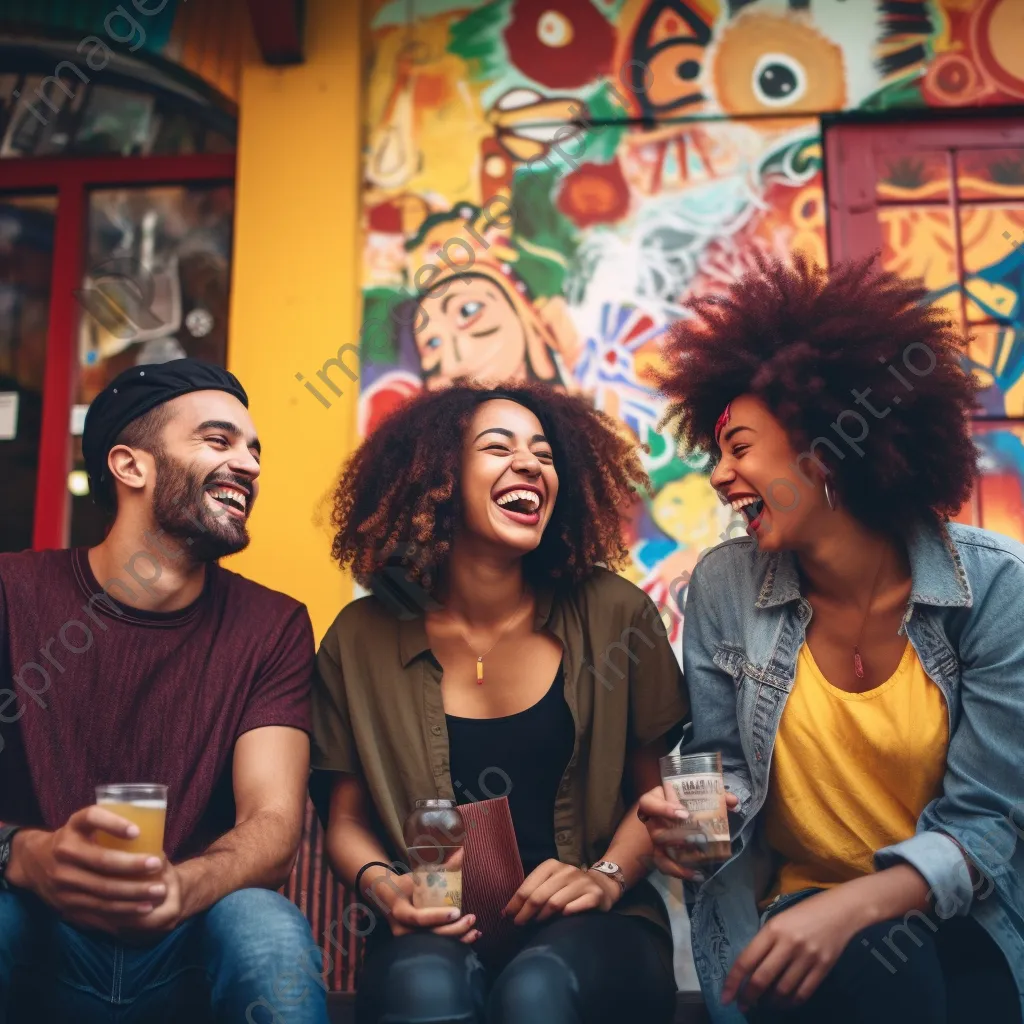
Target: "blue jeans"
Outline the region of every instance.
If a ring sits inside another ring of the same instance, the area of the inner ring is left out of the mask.
[[[414,933],[390,939],[385,931],[368,954],[357,987],[356,1024],[626,1024],[669,1024],[675,1009],[675,981],[671,969],[671,939],[650,922],[622,915],[592,911],[566,917],[558,917],[523,929],[522,945],[509,961],[485,967],[470,945],[430,933]]]
[[[78,931],[32,895],[17,891],[0,892],[0,1024],[57,1020],[88,1024],[156,1024],[162,1022],[265,1024],[327,1024],[326,998],[321,956],[303,914],[280,894],[264,889],[246,889],[234,892],[150,946],[127,945],[103,933]]]

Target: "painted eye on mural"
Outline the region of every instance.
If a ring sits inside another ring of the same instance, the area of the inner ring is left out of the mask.
[[[547,46],[559,48],[568,45],[572,42],[574,35],[573,26],[570,20],[562,13],[553,10],[549,10],[540,15],[537,24],[537,35],[540,42]]]
[[[441,347],[442,339],[438,336],[432,336],[427,339],[423,346],[425,350],[434,351]]]
[[[781,53],[769,53],[763,55],[757,62],[753,70],[752,83],[754,94],[760,102],[769,107],[784,107],[799,101],[806,94],[807,82],[806,71],[801,63],[789,55]]]
[[[676,74],[682,81],[694,81],[699,77],[701,70],[701,64],[698,60],[688,59],[679,63],[676,68]]]
[[[467,320],[473,317],[483,308],[483,304],[478,301],[470,301],[463,304],[459,307],[459,315],[462,320]]]

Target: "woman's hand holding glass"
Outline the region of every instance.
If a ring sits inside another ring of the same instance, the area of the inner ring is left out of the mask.
[[[431,931],[436,934],[456,938],[468,944],[477,940],[482,932],[473,927],[477,921],[475,915],[470,914],[463,916],[457,908],[444,907],[432,908],[418,908],[412,903],[413,885],[413,874],[392,875],[385,884],[374,887],[374,894],[387,904],[387,921],[394,936],[406,935],[418,931]]]
[[[653,861],[656,867],[666,875],[686,880],[694,880],[702,876],[701,866],[702,850],[692,842],[680,841],[679,824],[688,820],[689,814],[678,802],[667,800],[663,787],[656,787],[641,796],[637,813],[646,826],[654,847]],[[725,799],[728,810],[733,812],[740,804],[735,794],[725,793]],[[687,867],[688,861],[693,865]]]

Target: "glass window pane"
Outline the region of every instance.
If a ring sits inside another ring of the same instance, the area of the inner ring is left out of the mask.
[[[1016,238],[1024,243],[1024,204],[986,204],[961,207],[960,219],[965,277],[967,320],[972,323],[991,321],[1006,322],[1020,322],[1020,293],[1024,263],[1024,244],[1014,244]]]
[[[877,173],[876,196],[880,202],[947,202],[950,195],[950,175],[949,158],[947,150],[923,151],[916,150],[898,151],[887,151],[875,153]]]
[[[0,505],[0,551],[16,551],[31,547],[40,436],[56,204],[55,196],[7,197],[0,197],[0,479],[4,495]]]
[[[1021,292],[1024,287],[1024,248],[1011,245],[1006,236],[1024,235],[1024,204],[988,204],[962,207],[960,211],[961,238],[964,266],[965,313],[972,340],[969,349],[969,360],[988,390],[980,398],[984,415],[1000,417],[1024,416],[1024,312]]]
[[[970,324],[971,339],[968,348],[968,364],[986,390],[979,394],[980,415],[995,418],[1024,417],[1024,331],[1021,327],[996,324]]]
[[[962,200],[982,198],[1024,199],[1024,148],[996,149],[964,150],[957,153],[957,186],[958,194]]]
[[[0,120],[0,158],[56,156],[179,154],[233,151],[235,144],[233,118],[211,104],[184,102],[177,92],[168,93],[158,88],[124,88],[83,81],[66,67],[57,85],[50,70],[46,72],[49,82],[40,74],[0,75],[0,102],[8,116],[6,123]]]
[[[116,375],[131,366],[189,356],[224,365],[226,357],[227,329],[234,186],[191,185],[94,190],[89,196],[87,270],[79,298],[83,310],[79,332],[79,370],[74,421],[80,422],[89,403]],[[75,494],[72,504],[72,544],[93,543],[102,536],[102,520],[88,496]],[[82,469],[80,439],[75,440],[75,470]]]
[[[1019,541],[1024,540],[1024,424],[1005,423],[996,425],[975,424],[975,436],[979,449],[979,476],[976,498],[979,523],[982,527],[1007,535]]]
[[[942,207],[893,206],[879,208],[878,214],[883,238],[882,262],[885,268],[903,277],[923,280],[929,294],[928,301],[943,307],[954,321],[960,323],[961,307],[956,245],[951,209]]]
[[[19,98],[13,99],[8,108],[9,117],[0,147],[0,158],[52,155],[62,154],[69,137],[69,128],[86,93],[86,89],[68,86],[71,96],[51,83],[46,86],[41,75],[28,75],[19,84]]]
[[[117,154],[126,156],[150,152],[150,140],[155,128],[154,119],[155,97],[151,94],[133,92],[101,86],[94,86],[89,89],[87,99],[68,151],[77,155]]]

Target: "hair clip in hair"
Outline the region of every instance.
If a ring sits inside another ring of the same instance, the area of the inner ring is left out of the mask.
[[[729,402],[716,422],[714,434],[716,442],[717,442],[722,431],[729,422],[731,414],[731,402]]]

